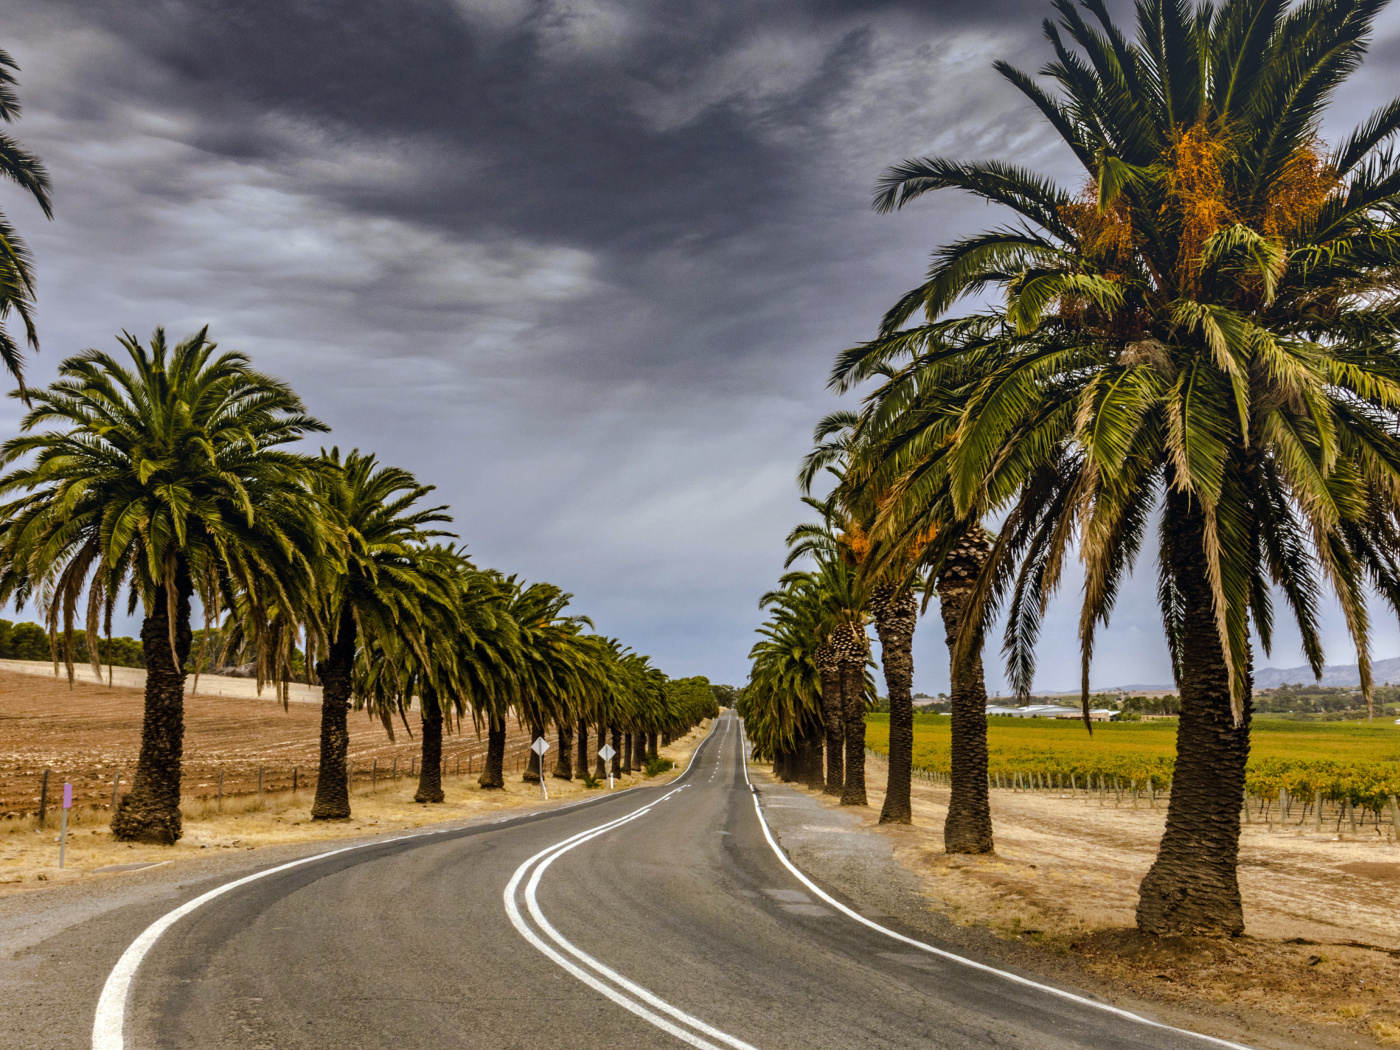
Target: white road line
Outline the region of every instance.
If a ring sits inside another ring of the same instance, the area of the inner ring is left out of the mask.
[[[318,853],[255,873],[219,886],[167,913],[147,927],[123,953],[105,981],[96,1009],[92,1034],[92,1050],[125,1050],[124,1029],[127,1003],[135,976],[142,962],[163,934],[178,921],[217,897],[262,878],[340,854],[403,840],[464,830],[460,828],[446,828],[384,838]],[[509,815],[479,826],[485,827],[521,818]],[[550,813],[584,803],[590,799],[545,811]],[[698,746],[691,759],[692,765],[699,750]],[[689,765],[682,778],[691,771]]]
[[[629,814],[576,834],[550,846],[529,858],[516,869],[504,893],[505,909],[512,924],[525,940],[552,961],[574,977],[620,1006],[684,1042],[701,1050],[757,1050],[753,1046],[707,1024],[611,969],[564,938],[542,913],[536,894],[543,873],[555,859],[574,848],[649,813],[653,807],[681,792],[687,785],[682,785]],[[524,893],[526,907],[531,917],[550,940],[595,972],[589,973],[548,945],[526,921],[517,902],[521,884],[528,873],[530,877]],[[682,778],[690,773],[701,750],[698,746]],[[696,1031],[681,1027],[660,1014],[665,1014]]]
[[[208,902],[230,891],[262,878],[306,864],[339,854],[429,834],[420,833],[415,835],[401,835],[319,853],[252,874],[217,887],[169,912],[146,928],[121,956],[106,980],[96,1008],[92,1038],[92,1050],[124,1050],[124,1027],[127,1001],[133,980],[142,961],[165,931],[182,918]]]
[[[1000,969],[973,960],[898,933],[868,919],[836,900],[818,886],[792,863],[776,841],[763,814],[757,793],[749,779],[746,761],[744,767],[745,782],[750,787],[756,812],[765,838],[779,860],[798,880],[821,899],[855,921],[886,936],[939,957],[1026,987],[1030,987],[1056,997],[1099,1010],[1142,1025],[1176,1033],[1233,1050],[1255,1050],[1249,1046],[1187,1030],[1153,1020],[1112,1005],[1098,1001]]]

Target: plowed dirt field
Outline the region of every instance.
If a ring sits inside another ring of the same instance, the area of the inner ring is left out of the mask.
[[[49,806],[56,807],[64,781],[74,784],[74,806],[109,807],[115,776],[122,791],[129,788],[139,749],[143,693],[139,688],[103,686],[80,681],[70,689],[66,679],[0,670],[0,819],[11,819],[38,810],[43,771],[50,769]],[[200,695],[186,697],[183,775],[186,797],[210,797],[217,792],[221,770],[225,796],[255,792],[261,766],[265,791],[291,788],[294,768],[300,789],[314,787],[318,752],[320,705],[293,702],[285,712],[269,691],[265,698]],[[356,783],[410,775],[418,756],[417,726],[411,739],[403,724],[395,725],[395,741],[389,740],[382,725],[361,712],[350,712],[350,752]],[[486,744],[468,723],[444,740],[445,769],[480,770]],[[529,736],[519,725],[511,723],[506,769],[514,769],[528,750]]]

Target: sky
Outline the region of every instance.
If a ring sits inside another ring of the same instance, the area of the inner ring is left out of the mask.
[[[870,336],[882,311],[920,278],[935,247],[998,221],[996,210],[962,195],[935,195],[891,217],[870,210],[871,188],[884,166],[917,155],[1012,159],[1074,182],[1080,177],[1027,102],[990,68],[1001,57],[1034,72],[1049,54],[1039,26],[1050,5],[1022,0],[840,3],[835,0],[337,0],[8,0],[0,43],[20,64],[22,119],[9,130],[46,163],[55,185],[52,223],[14,187],[0,187],[0,204],[36,255],[42,352],[27,367],[30,382],[47,382],[64,356],[160,325],[179,337],[208,324],[214,339],[292,383],[341,448],[361,447],[435,485],[477,563],[556,583],[575,595],[574,608],[669,672],[741,684],[760,614],[756,601],[781,573],[786,532],[807,517],[794,478],[818,418],[857,401],[828,393],[824,382],[836,352]],[[1094,685],[1171,682],[1146,559],[1097,645]],[[1400,17],[1386,12],[1366,65],[1341,94],[1327,128],[1347,128],[1390,97],[1400,60]],[[1070,578],[1043,631],[1037,688],[1075,688],[1077,582]],[[931,693],[948,688],[941,627],[932,609],[915,640],[916,688]],[[1377,605],[1374,655],[1400,655],[1400,627]],[[1329,663],[1354,658],[1335,611],[1325,630]],[[1296,636],[1282,630],[1269,665],[1301,664]],[[0,437],[16,432],[18,405],[0,403]],[[1006,689],[995,651],[987,654],[988,689]]]

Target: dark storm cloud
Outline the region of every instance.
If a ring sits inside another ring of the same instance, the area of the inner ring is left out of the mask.
[[[885,305],[919,278],[932,246],[991,217],[982,206],[949,196],[892,218],[869,213],[870,187],[882,166],[914,153],[1009,157],[1069,174],[1068,160],[989,65],[1006,56],[1033,70],[1044,62],[1040,3],[643,2],[501,0],[72,2],[20,0],[0,40],[23,64],[23,141],[46,159],[56,178],[58,221],[45,228],[8,195],[3,201],[39,254],[44,352],[37,374],[70,350],[163,322],[178,332],[212,321],[216,336],[293,382],[344,445],[362,445],[438,484],[479,560],[563,584],[602,628],[655,655],[666,670],[738,680],[758,616],[754,599],[780,572],[783,534],[800,515],[791,480],[815,420],[838,404],[822,390],[833,352],[867,335]],[[1134,654],[1152,651],[1150,677],[1168,673],[1152,619],[1149,588],[1141,605],[1119,614]],[[926,632],[919,685],[941,681],[933,632]],[[1073,666],[1049,655],[1047,675],[1073,681]]]

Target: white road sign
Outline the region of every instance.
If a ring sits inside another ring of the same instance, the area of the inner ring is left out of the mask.
[[[617,752],[609,745],[605,744],[598,752],[599,755],[605,762],[610,760]]]
[[[549,749],[550,745],[544,737],[536,738],[531,747],[532,751],[541,756]]]

